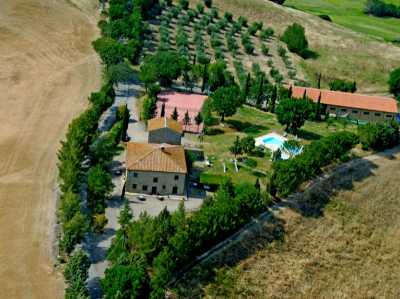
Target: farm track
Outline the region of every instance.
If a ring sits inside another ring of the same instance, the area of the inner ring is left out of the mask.
[[[97,34],[95,12],[95,1],[85,1],[75,0],[74,5],[62,0],[9,0],[0,2],[0,36],[2,43],[0,50],[0,118],[1,122],[0,141],[0,298],[62,298],[64,285],[61,275],[54,270],[51,248],[55,221],[55,205],[54,190],[56,179],[57,150],[60,140],[64,137],[68,123],[85,108],[87,96],[99,86],[101,69],[97,58],[90,45]]]

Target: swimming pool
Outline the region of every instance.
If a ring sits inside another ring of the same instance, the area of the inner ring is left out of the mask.
[[[279,146],[279,147],[283,145],[284,141],[282,139],[278,138],[275,137],[275,136],[272,136],[265,138],[261,141],[265,144],[264,145],[266,144]]]
[[[283,150],[283,145],[288,139],[285,137],[277,133],[273,132],[255,139],[255,145],[265,147],[269,149],[273,152],[277,151],[279,148],[282,152],[281,153],[281,158],[284,160],[288,159],[292,156],[298,155],[302,152],[302,148],[294,149],[290,152],[286,151],[288,150]]]

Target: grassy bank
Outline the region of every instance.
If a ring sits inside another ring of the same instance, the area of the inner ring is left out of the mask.
[[[329,15],[333,22],[360,33],[366,34],[379,39],[383,39],[387,41],[392,41],[393,39],[400,38],[400,19],[390,18],[380,18],[367,15],[363,13],[366,1],[362,0],[342,1],[344,0],[287,0],[284,5],[317,15],[324,14]],[[398,0],[386,1],[388,3],[390,2],[399,5],[400,1]]]

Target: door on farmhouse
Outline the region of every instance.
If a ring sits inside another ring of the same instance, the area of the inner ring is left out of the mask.
[[[152,192],[150,193],[154,194],[157,194],[157,187],[155,186],[152,187]]]
[[[172,190],[172,194],[177,194],[178,192],[178,187],[176,186],[174,186]]]

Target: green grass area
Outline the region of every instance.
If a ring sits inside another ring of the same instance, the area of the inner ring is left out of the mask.
[[[258,177],[264,185],[271,167],[270,153],[266,153],[265,156],[261,157],[254,155],[238,157],[244,162],[239,162],[239,172],[237,173],[232,162],[233,156],[228,149],[233,143],[237,135],[241,137],[249,136],[256,137],[272,132],[284,134],[284,127],[278,123],[275,115],[249,106],[244,106],[232,117],[226,118],[225,123],[213,127],[216,135],[205,135],[201,145],[204,151],[205,156],[212,162],[212,166],[206,169],[203,173],[201,177],[202,182],[211,184],[218,180],[219,176],[228,176],[232,178],[233,182],[247,182],[254,183]],[[305,144],[318,139],[331,133],[343,130],[356,131],[356,125],[338,120],[334,120],[329,126],[324,122],[307,122],[299,132],[298,136],[301,143]],[[246,165],[246,159],[250,159],[256,161],[256,166],[250,166]],[[226,166],[226,173],[224,173],[224,162]],[[294,136],[289,135],[288,138],[294,138]]]
[[[392,41],[393,39],[400,38],[400,19],[390,18],[380,18],[364,14],[363,12],[366,1],[364,0],[353,0],[349,1],[343,0],[287,0],[284,6],[288,6],[317,15],[324,14],[329,15],[333,22],[361,33],[367,34],[374,37],[382,38],[387,41]],[[390,2],[400,6],[400,0],[385,1]]]

